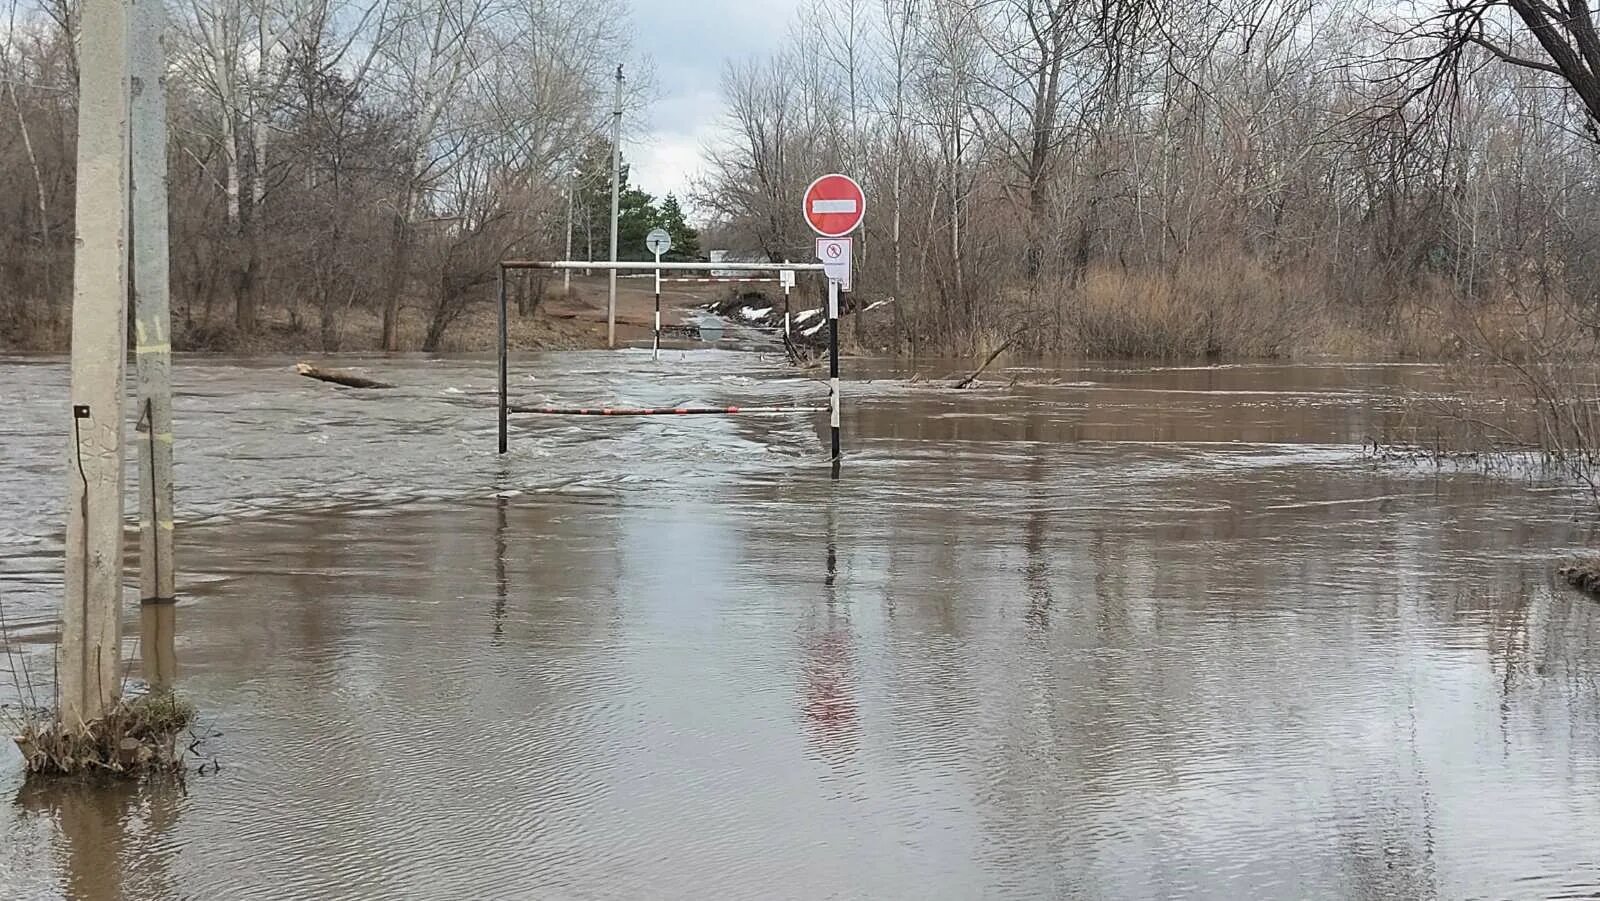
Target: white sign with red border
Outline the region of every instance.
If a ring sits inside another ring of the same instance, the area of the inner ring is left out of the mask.
[[[853,239],[846,238],[817,238],[816,243],[816,256],[824,265],[825,273],[828,278],[839,282],[841,290],[850,291],[852,287],[852,273]]]
[[[839,238],[848,235],[860,226],[865,213],[865,197],[861,186],[850,177],[836,173],[820,176],[807,187],[803,200],[803,212],[807,222],[815,232],[825,238]]]

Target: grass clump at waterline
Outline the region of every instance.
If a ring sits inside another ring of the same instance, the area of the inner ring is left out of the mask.
[[[178,746],[178,738],[196,719],[196,706],[170,691],[160,691],[118,701],[102,718],[81,726],[69,726],[55,717],[36,713],[24,718],[14,738],[30,775],[69,776],[107,775],[131,778],[163,773],[180,773],[183,768],[183,753]]]

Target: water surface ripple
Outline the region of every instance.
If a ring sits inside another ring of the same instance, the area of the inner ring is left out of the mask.
[[[0,898],[1546,898],[1600,893],[1600,617],[1593,602],[1549,583],[1550,563],[1593,538],[1581,498],[1517,479],[1366,464],[1359,445],[1401,421],[1405,393],[1447,391],[1435,369],[1412,366],[1067,367],[1018,373],[1043,384],[952,393],[929,388],[890,364],[850,361],[843,481],[828,481],[821,417],[516,421],[511,455],[494,454],[492,359],[352,358],[401,386],[392,392],[347,392],[294,376],[287,360],[178,360],[182,688],[203,709],[223,769],[175,789],[25,787],[14,751],[0,756]],[[1,359],[0,598],[14,633],[9,649],[47,692],[59,576],[65,370],[59,359]],[[511,367],[518,400],[589,404],[812,404],[827,391],[815,376],[748,353],[635,352],[522,355]],[[129,593],[127,650],[137,661],[137,600]]]

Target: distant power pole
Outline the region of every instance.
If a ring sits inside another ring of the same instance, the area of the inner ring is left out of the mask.
[[[570,261],[572,257],[572,237],[574,221],[574,198],[578,172],[576,167],[569,174],[567,186],[567,217],[564,259]],[[566,268],[563,272],[563,287],[564,293],[570,295],[571,270]]]
[[[611,191],[610,260],[615,263],[618,259],[618,231],[620,184],[620,146],[622,113],[623,65],[618,63],[616,70],[616,81],[612,136],[613,142]],[[615,326],[617,298],[617,270],[613,267],[609,272],[608,322],[608,347],[615,347]]]
[[[126,0],[85,0],[81,7],[81,27],[76,190],[76,242],[73,297],[65,571],[59,668],[61,721],[71,727],[100,719],[120,695],[120,618],[123,553],[123,402],[125,386],[128,267],[130,83],[126,57],[131,4]]]

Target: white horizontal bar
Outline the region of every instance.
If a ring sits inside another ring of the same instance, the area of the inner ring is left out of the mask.
[[[785,270],[823,272],[826,268],[820,263],[755,263],[733,262],[702,263],[688,262],[663,262],[659,264],[649,261],[531,261],[509,260],[500,262],[502,267],[510,269],[546,269],[567,270],[586,269],[632,271],[715,271],[772,272]]]
[[[858,206],[857,201],[853,199],[837,199],[833,200],[812,200],[812,212],[817,214],[838,213],[856,213]]]

